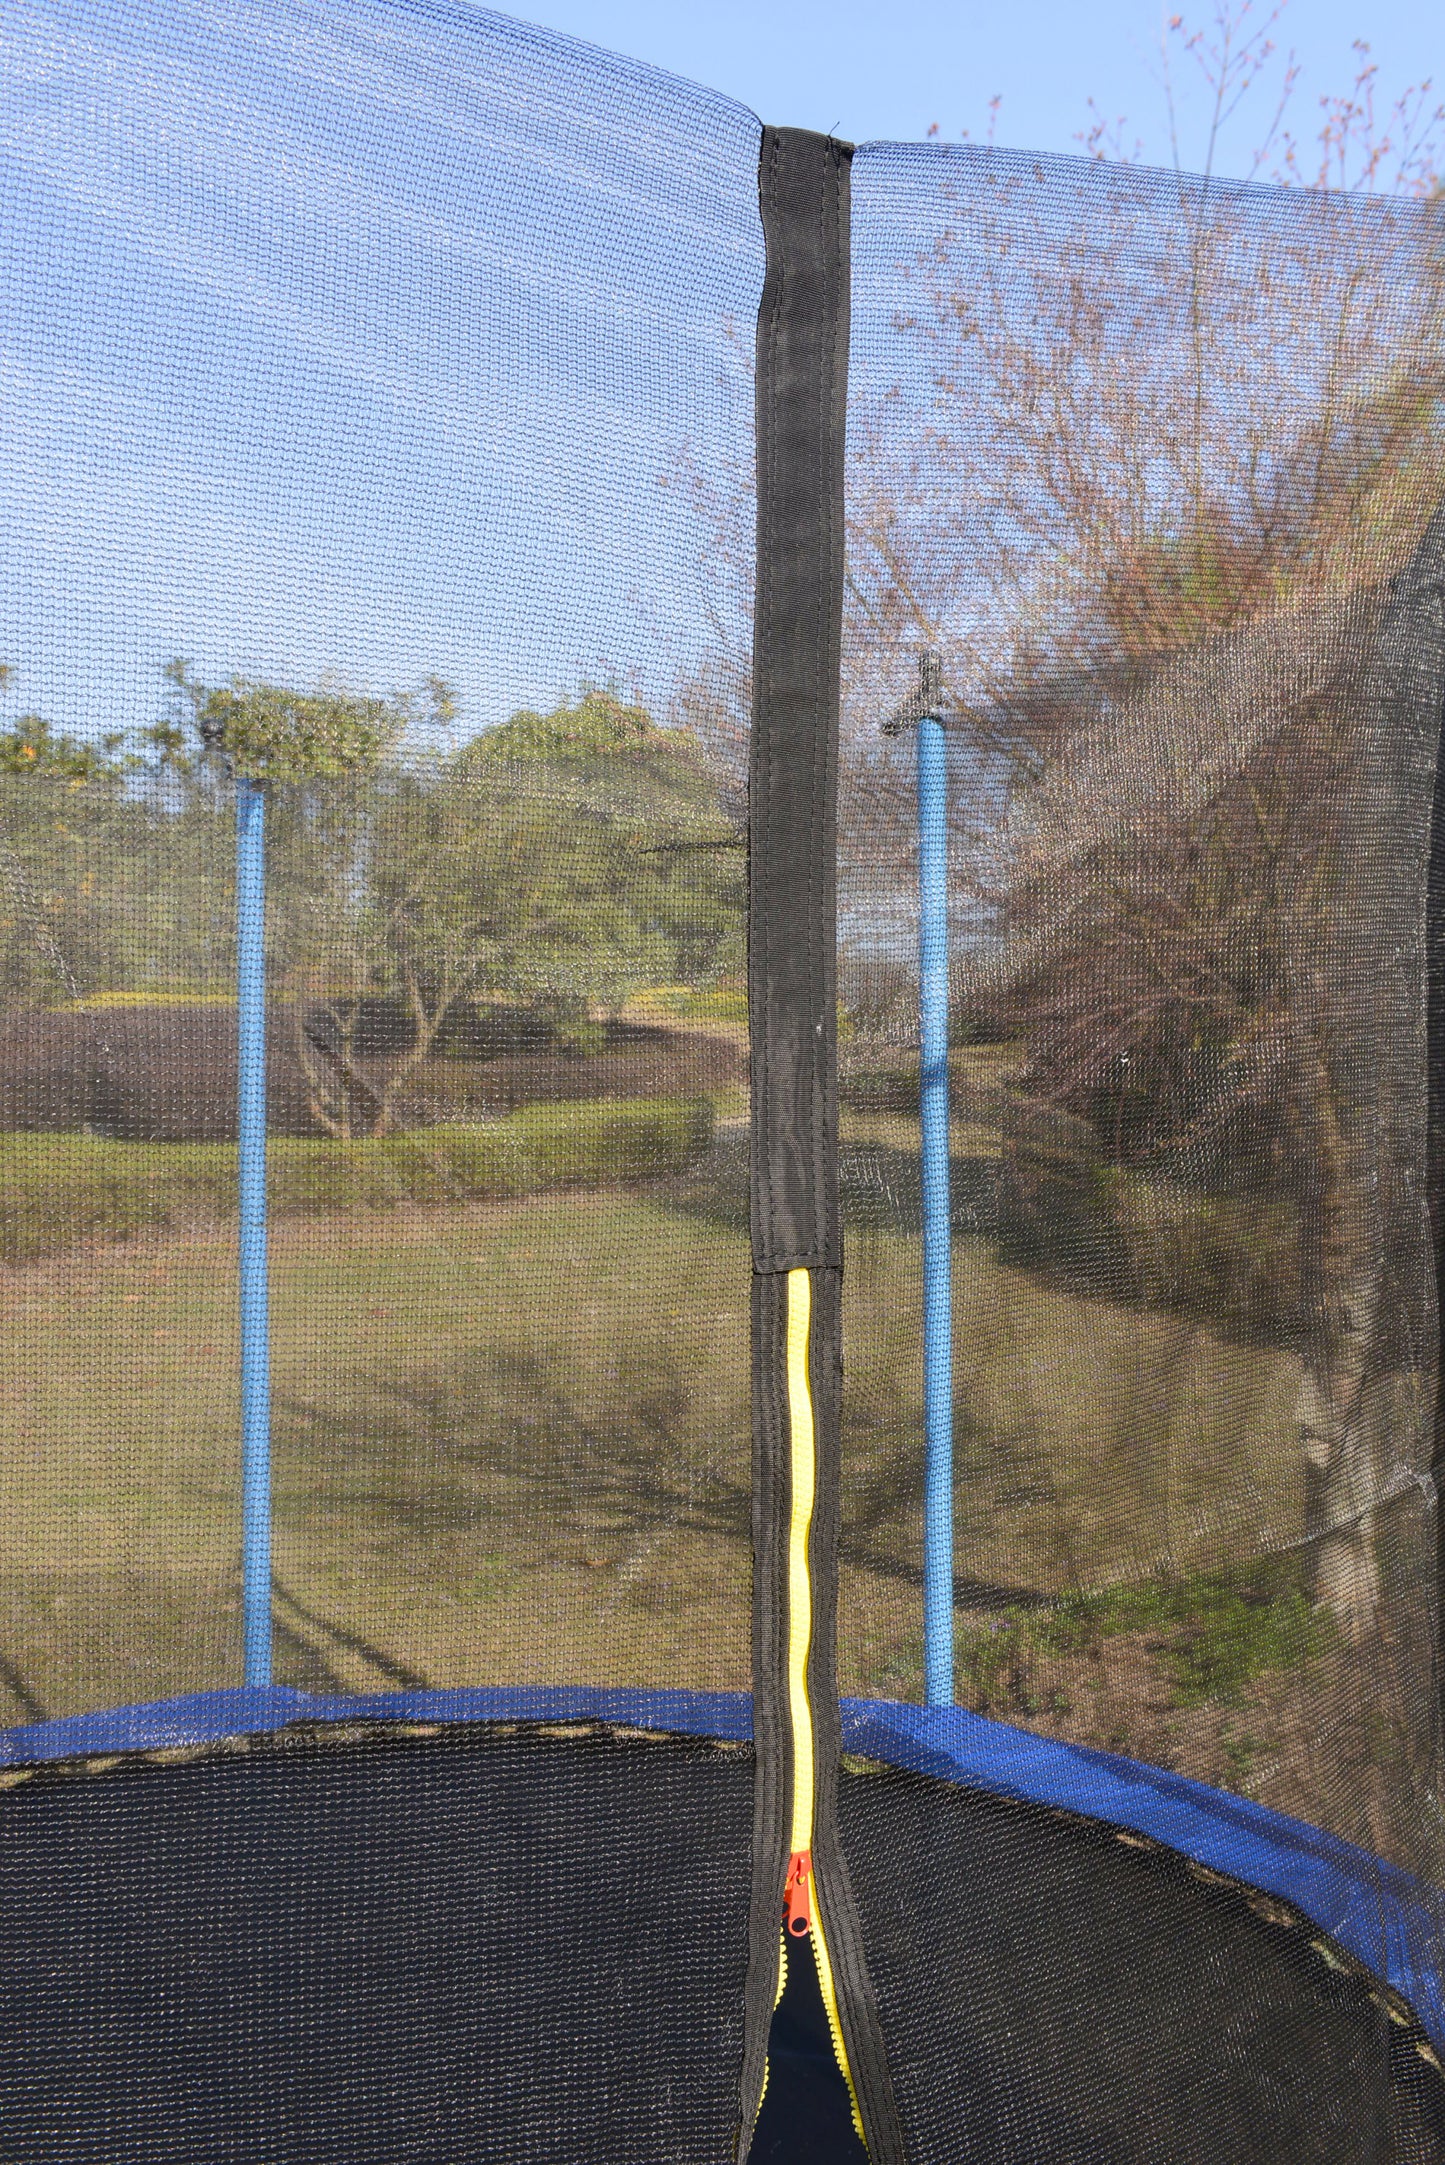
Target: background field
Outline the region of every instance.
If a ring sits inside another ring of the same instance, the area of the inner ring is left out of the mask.
[[[747,1688],[750,1584],[746,1127],[736,1091],[711,1100],[589,1098],[362,1143],[279,1139],[272,1153],[276,1612],[280,1679],[321,1689],[532,1681]],[[1399,1741],[1359,1717],[1359,1677],[1290,1560],[1303,1520],[1292,1425],[1300,1369],[1289,1344],[1095,1291],[1066,1256],[1013,1262],[999,1198],[1002,1139],[986,1103],[1007,1063],[985,1047],[958,1062],[955,1179],[958,1693],[977,1710],[1152,1759],[1300,1811],[1320,1792],[1322,1750],[1352,1763],[1353,1834],[1390,1846],[1384,1772]],[[0,1140],[0,1483],[0,1683],[12,1721],[237,1682],[241,1672],[238,1352],[232,1147],[14,1133]],[[915,1115],[845,1107],[843,1173],[848,1235],[840,1667],[845,1691],[915,1699],[921,1693],[921,1287]]]

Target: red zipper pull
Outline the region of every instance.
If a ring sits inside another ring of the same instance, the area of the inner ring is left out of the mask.
[[[804,1937],[810,1933],[812,1924],[812,1868],[810,1850],[796,1851],[790,1856],[784,1894],[784,1913],[787,1931],[791,1936]]]

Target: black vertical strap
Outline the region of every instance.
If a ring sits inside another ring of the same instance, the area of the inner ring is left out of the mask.
[[[844,447],[848,322],[848,146],[806,131],[764,129],[759,191],[768,258],[757,337],[756,414],[758,521],[750,787],[749,985],[752,1063],[752,1226],[754,1265],[761,1271],[841,1265],[836,1180],[836,778],[844,545]]]
[[[836,1771],[841,1748],[835,1665],[839,1447],[841,1242],[837,1190],[836,987],[836,783],[844,550],[844,451],[849,289],[849,146],[803,130],[763,130],[759,191],[768,258],[756,342],[758,533],[750,790],[749,976],[752,1119],[754,1502],[754,1874],[741,2109],[744,2159],[759,2103],[777,1982],[792,1784],[787,1671],[790,1432],[786,1379],[787,1271],[808,1268],[812,1285],[811,1373],[817,1446],[817,1493],[809,1553],[814,1595],[809,1673],[815,1740],[814,1871],[851,2069],[875,2165],[895,2165],[903,2154],[875,2004],[866,1976],[857,1913],[836,1832]]]

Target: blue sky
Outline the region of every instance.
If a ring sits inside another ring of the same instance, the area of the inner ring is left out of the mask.
[[[139,724],[159,712],[162,664],[181,654],[210,682],[238,674],[388,692],[436,672],[454,682],[471,726],[571,694],[587,675],[630,678],[655,705],[700,653],[722,587],[677,479],[700,466],[716,483],[744,470],[752,442],[745,367],[761,276],[754,113],[872,140],[981,129],[992,93],[1003,95],[1000,140],[1069,153],[1092,89],[1106,112],[1129,111],[1156,159],[1167,153],[1150,65],[1160,18],[1140,0],[981,8],[913,0],[729,0],[709,8],[650,0],[552,0],[547,24],[630,57],[610,60],[533,29],[436,0],[9,0],[0,14],[0,389],[0,657],[17,672],[0,718],[28,708],[81,733]],[[1307,98],[1349,80],[1352,17],[1338,0],[1293,0],[1286,31],[1301,51]],[[1432,36],[1423,7],[1374,0],[1371,33],[1391,88],[1424,71]]]
[[[308,686],[324,677],[383,694],[437,674],[454,683],[473,726],[575,691],[583,676],[638,673],[654,689],[698,637],[701,568],[684,504],[660,485],[687,445],[712,464],[738,451],[746,417],[719,376],[724,323],[755,314],[762,267],[756,201],[757,123],[744,110],[497,19],[448,18],[385,0],[14,0],[0,16],[0,396],[9,450],[0,464],[0,656],[16,670],[9,704],[86,733],[154,718],[166,656],[183,655],[206,682],[241,674]]]
[[[917,138],[936,122],[946,137],[986,127],[988,100],[1002,96],[999,140],[1028,149],[1072,151],[1092,94],[1109,115],[1130,114],[1151,158],[1168,161],[1156,69],[1164,18],[1178,11],[1140,0],[809,0],[556,0],[526,11],[535,20],[713,86],[775,122],[835,130],[853,141]],[[1289,0],[1274,35],[1281,49],[1294,48],[1302,66],[1301,101],[1346,87],[1353,74],[1352,39],[1366,35],[1391,95],[1426,76],[1445,77],[1445,42],[1438,5],[1419,0]],[[1225,164],[1238,171],[1253,141],[1247,126],[1235,132]],[[1195,128],[1190,164],[1198,155],[1198,100],[1191,100],[1188,115]],[[1198,7],[1184,10],[1192,22],[1205,16]]]

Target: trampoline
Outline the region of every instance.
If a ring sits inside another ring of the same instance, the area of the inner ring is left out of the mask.
[[[1257,187],[974,146],[849,144],[771,125],[700,88],[469,6],[21,0],[6,22],[0,178],[13,442],[1,480],[14,687],[0,727],[0,1293],[0,2153],[8,2162],[797,2161],[1409,2161],[1445,2158],[1436,1457],[1441,840],[1435,765],[1445,706],[1445,204]]]

